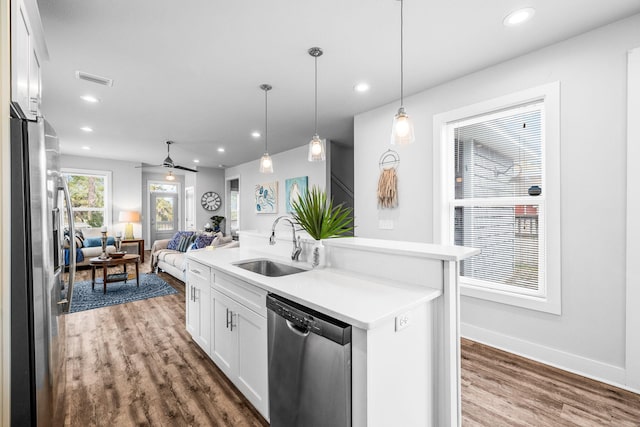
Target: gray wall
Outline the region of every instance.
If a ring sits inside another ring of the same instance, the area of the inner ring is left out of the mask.
[[[201,230],[204,228],[204,224],[210,221],[210,217],[214,215],[225,216],[226,206],[227,202],[225,194],[225,173],[224,169],[199,167],[198,172],[195,176],[195,195],[196,229]],[[205,210],[201,205],[200,199],[203,194],[209,191],[214,191],[221,197],[222,201],[221,206],[218,210],[213,212]]]
[[[416,143],[399,149],[401,164],[399,170],[399,208],[380,212],[376,207],[377,160],[387,147],[390,122],[398,106],[398,102],[355,116],[355,196],[357,236],[428,242],[433,241],[433,167],[433,115],[555,81],[561,82],[561,258],[562,274],[562,315],[558,316],[468,297],[462,297],[461,316],[463,333],[476,339],[553,364],[612,382],[624,383],[625,351],[625,307],[626,105],[627,51],[640,45],[640,14],[627,19],[438,86],[405,99],[405,107],[415,122]],[[378,230],[378,219],[393,219],[394,230]]]
[[[267,232],[271,227],[272,223],[278,216],[287,214],[285,206],[285,179],[303,176],[308,176],[308,185],[311,189],[315,184],[322,189],[326,189],[328,162],[308,162],[307,157],[308,146],[304,146],[273,155],[272,155],[274,174],[260,174],[259,169],[259,161],[256,160],[226,169],[225,173],[226,179],[240,177],[240,230],[254,230]],[[268,182],[278,181],[278,212],[274,214],[256,214],[255,209],[255,200],[254,191],[257,184]]]

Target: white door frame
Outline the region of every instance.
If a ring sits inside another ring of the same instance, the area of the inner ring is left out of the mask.
[[[150,249],[154,242],[151,242],[151,226],[150,197],[151,192],[150,188],[152,184],[173,184],[177,185],[178,205],[178,225],[183,224],[182,205],[182,200],[184,196],[181,189],[182,187],[180,182],[167,183],[166,181],[158,180],[148,180],[146,188],[146,210],[148,219],[146,221],[146,237],[147,235],[149,240],[148,244]],[[145,247],[147,244],[145,241]]]
[[[627,142],[627,211],[626,274],[626,361],[625,365],[626,377],[626,385],[631,389],[640,390],[640,312],[640,271],[634,267],[640,258],[640,223],[637,218],[640,211],[640,191],[637,186],[640,181],[640,170],[637,166],[640,161],[640,123],[638,119],[640,115],[640,47],[629,51],[628,55]]]
[[[237,175],[229,176],[225,177],[225,200],[227,201],[225,204],[225,218],[226,216],[225,225],[225,235],[230,235],[231,232],[230,227],[231,222],[230,218],[231,214],[231,207],[230,200],[231,202],[230,191],[230,181],[237,179],[238,181],[238,189],[240,186],[241,178],[239,174]],[[240,229],[241,217],[240,213],[238,213],[238,229]]]

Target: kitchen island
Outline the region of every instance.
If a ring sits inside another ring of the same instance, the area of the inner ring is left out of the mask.
[[[458,425],[460,421],[458,301],[457,273],[459,261],[480,252],[469,248],[355,238],[325,240],[327,252],[327,268],[312,269],[304,262],[293,263],[285,255],[290,242],[269,247],[267,235],[243,232],[241,248],[213,251],[201,250],[188,253],[187,284],[187,327],[195,340],[268,420],[266,333],[266,293],[273,293],[352,325],[352,421],[354,426],[379,426],[396,425],[435,426]],[[303,272],[280,277],[269,277],[243,269],[233,264],[258,258],[267,258],[309,269]]]

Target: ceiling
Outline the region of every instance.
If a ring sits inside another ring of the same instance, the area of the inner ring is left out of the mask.
[[[192,167],[194,158],[207,167],[232,166],[259,158],[264,150],[264,138],[252,138],[251,131],[264,131],[264,93],[258,85],[269,82],[274,88],[269,94],[268,151],[273,154],[308,143],[314,132],[314,60],[306,51],[315,45],[325,52],[318,60],[319,136],[345,144],[353,144],[353,115],[399,100],[399,22],[400,2],[393,0],[327,0],[317,1],[285,0],[192,1],[144,0],[40,0],[39,4],[50,58],[43,66],[43,112],[59,134],[62,153],[157,164],[166,157],[166,140],[172,140],[171,156],[176,164]],[[405,0],[405,91],[408,95],[640,12],[639,0],[490,0]],[[537,9],[532,20],[518,27],[503,27],[502,20],[510,12],[526,5]],[[115,80],[112,88],[75,79],[76,69]],[[368,82],[372,88],[364,94],[352,90],[357,82]],[[87,93],[100,98],[100,103],[90,104],[79,98]],[[94,131],[88,134],[79,128],[89,125]]]

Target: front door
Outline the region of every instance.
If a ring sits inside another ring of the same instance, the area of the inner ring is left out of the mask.
[[[178,230],[178,193],[151,192],[150,207],[151,215],[150,232],[151,242],[162,239],[170,239]]]

